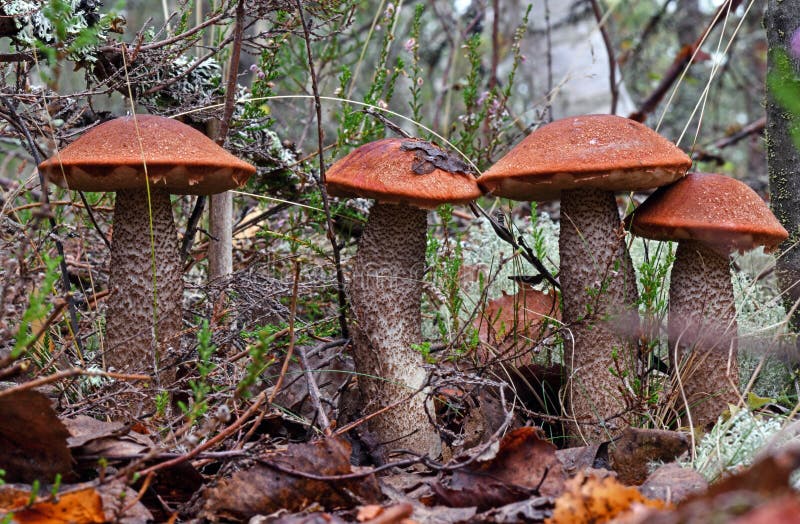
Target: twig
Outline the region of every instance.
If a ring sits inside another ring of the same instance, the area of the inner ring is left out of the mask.
[[[281,388],[283,381],[288,370],[289,363],[291,359],[295,345],[296,338],[295,334],[295,323],[299,281],[300,277],[300,267],[298,262],[294,260],[294,274],[293,289],[291,301],[289,323],[289,344],[279,376],[268,399],[268,404],[272,404],[274,400]]]
[[[477,216],[482,216],[486,218],[499,238],[509,244],[515,249],[519,249],[523,257],[532,264],[537,271],[556,289],[561,289],[560,283],[556,279],[546,268],[525,242],[521,236],[515,239],[513,234],[505,225],[501,224],[491,216],[477,204],[472,201],[469,205],[473,212]]]
[[[225,142],[234,110],[236,98],[238,72],[242,43],[244,24],[245,7],[244,0],[239,0],[236,8],[232,50],[230,58],[228,77],[227,81],[225,102],[222,119],[220,125],[219,132],[216,141],[221,147]]]
[[[321,195],[324,213],[326,218],[327,235],[332,247],[332,252],[336,271],[340,329],[342,338],[349,338],[346,316],[347,306],[343,272],[341,266],[340,253],[333,226],[326,184],[324,153],[324,133],[323,129],[321,103],[310,40],[310,32],[305,17],[301,0],[296,0],[300,19],[303,27],[304,37],[316,113],[318,137],[319,165],[319,177],[318,184]]]
[[[70,292],[71,287],[66,259],[64,252],[63,245],[59,239],[53,236],[53,240],[60,259],[59,265],[61,272],[63,290],[66,296],[70,320],[70,327],[79,353],[83,353],[83,346],[78,333],[78,319],[73,297]],[[35,143],[28,129],[21,120],[9,99],[3,99],[4,104],[10,116],[9,123],[22,132],[29,150],[37,165],[42,161]],[[40,183],[42,200],[45,210],[49,205],[49,196],[47,191],[46,181],[42,172],[37,169]],[[55,231],[58,226],[52,214],[48,219],[51,230]]]
[[[142,475],[181,464],[196,457],[206,450],[221,442],[230,436],[236,431],[254,414],[259,410],[266,397],[266,392],[262,391],[256,398],[253,404],[232,424],[212,438],[201,444],[191,451],[180,456],[162,463],[156,464],[138,473]]]
[[[86,210],[88,216],[93,226],[104,243],[109,251],[111,250],[111,245],[105,233],[103,232],[95,218],[92,209],[89,205],[87,201],[83,191],[78,191],[81,200]]]
[[[739,131],[729,136],[726,136],[715,141],[710,144],[705,148],[694,151],[692,155],[693,159],[702,161],[713,160],[720,161],[722,159],[712,153],[706,152],[706,148],[723,149],[737,143],[743,139],[755,134],[761,134],[764,130],[766,123],[766,115],[741,128]]]
[[[206,197],[203,195],[199,195],[196,200],[195,205],[189,218],[182,241],[180,255],[182,261],[185,262],[189,255],[195,233],[198,228],[198,224],[202,216],[205,205]]]
[[[616,114],[618,102],[618,88],[616,80],[616,68],[617,66],[613,46],[607,30],[606,21],[597,0],[590,0],[591,6],[607,52],[607,56],[609,64],[609,78],[611,101],[610,114]]]
[[[101,377],[112,378],[117,380],[136,381],[148,381],[153,379],[150,375],[130,374],[126,374],[96,370],[87,370],[79,368],[74,368],[65,370],[20,384],[11,388],[0,391],[0,398],[7,396],[20,391],[31,389],[67,378],[78,376]]]
[[[323,434],[327,437],[331,436],[330,422],[321,404],[318,386],[311,371],[308,359],[304,350],[302,347],[296,347],[307,383],[309,396],[318,414],[321,426],[323,430]]]
[[[678,53],[673,63],[664,74],[660,83],[648,98],[644,100],[638,109],[627,117],[640,122],[644,122],[649,114],[658,106],[669,89],[679,77],[683,71],[688,70],[697,51],[711,32],[724,18],[720,14],[725,10],[734,11],[742,0],[726,0],[718,7],[710,21],[695,42],[683,47]]]

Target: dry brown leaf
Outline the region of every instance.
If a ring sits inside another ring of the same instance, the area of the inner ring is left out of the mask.
[[[67,445],[68,432],[57,417],[47,397],[35,390],[21,390],[0,398],[0,468],[6,471],[4,479],[8,482],[32,483],[35,479],[44,482],[52,482],[56,474],[67,476],[72,470],[72,458]]]
[[[528,498],[535,494],[538,486],[540,494],[547,496],[556,496],[562,491],[565,478],[561,465],[555,454],[555,445],[541,438],[538,428],[526,427],[512,431],[501,441],[499,451],[491,460],[474,463],[464,468],[455,470],[449,480],[431,485],[442,504],[454,507],[470,507],[475,506],[482,510],[500,506]]]
[[[580,474],[566,482],[566,490],[556,501],[553,516],[545,521],[548,524],[590,524],[607,522],[629,511],[635,506],[642,506],[660,509],[670,507],[662,501],[649,499],[643,496],[636,488],[624,486],[611,476],[600,480]]]
[[[76,523],[87,524],[102,523],[106,521],[100,494],[94,488],[83,488],[72,492],[60,493],[56,500],[40,500],[28,506],[31,495],[30,491],[10,485],[0,486],[0,517],[13,512],[13,522],[17,524],[61,524]]]
[[[287,472],[296,471],[318,476],[335,476],[353,473],[350,463],[351,448],[347,442],[337,439],[325,439],[313,443],[301,444],[290,444],[285,451],[268,454],[259,459],[259,463],[250,468],[236,473],[230,478],[220,480],[217,485],[206,490],[204,496],[206,500],[204,511],[206,515],[237,519],[246,519],[259,514],[268,514],[283,509],[290,511],[299,511],[315,503],[327,509],[350,507],[362,502],[376,502],[381,494],[376,480],[372,475],[346,480],[316,480]]]

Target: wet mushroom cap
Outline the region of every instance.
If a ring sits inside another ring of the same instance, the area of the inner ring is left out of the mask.
[[[481,192],[466,163],[445,151],[427,142],[413,139],[388,138],[366,144],[356,149],[330,167],[326,175],[327,188],[331,195],[339,197],[357,197],[374,199],[382,203],[404,204],[424,209],[432,209],[444,203],[466,203],[479,197]]]
[[[659,189],[624,220],[626,225],[635,235],[658,240],[694,240],[703,242],[726,254],[736,250],[745,251],[761,245],[770,251],[788,237],[788,233],[775,217],[761,197],[746,184],[724,175],[703,173],[691,173],[671,185]]]
[[[64,188],[88,191],[116,191],[126,189],[145,188],[143,161],[151,184],[175,194],[213,194],[240,187],[255,171],[254,167],[230,154],[197,130],[174,119],[152,115],[136,115],[117,118],[98,125],[38,166],[49,180]]]
[[[586,115],[566,118],[544,125],[530,134],[482,175],[478,181],[483,188],[497,196],[526,201],[542,201],[558,199],[562,189],[595,188],[607,191],[632,191],[649,189],[667,184],[681,177],[691,167],[691,159],[671,142],[642,124],[626,118],[612,115]]]

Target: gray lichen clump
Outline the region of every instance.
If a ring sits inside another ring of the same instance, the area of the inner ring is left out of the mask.
[[[361,146],[333,165],[327,174],[327,187],[333,196],[371,198],[376,200],[359,244],[349,289],[353,320],[353,353],[365,414],[392,406],[388,412],[370,419],[369,427],[381,443],[392,449],[409,449],[417,453],[435,456],[441,451],[441,440],[426,410],[426,373],[422,354],[413,347],[422,342],[421,323],[421,301],[426,249],[427,210],[444,203],[460,203],[476,199],[480,194],[475,180],[462,164],[431,144],[417,140],[384,139]]]
[[[169,349],[179,347],[182,318],[183,283],[177,236],[173,220],[170,194],[211,194],[241,186],[255,170],[251,165],[232,156],[198,131],[175,120],[149,115],[114,119],[95,127],[39,166],[51,181],[65,188],[88,191],[116,191],[109,285],[113,295],[108,299],[105,363],[123,372],[148,372],[163,383],[173,377],[174,367],[164,366],[165,356],[174,353]]]

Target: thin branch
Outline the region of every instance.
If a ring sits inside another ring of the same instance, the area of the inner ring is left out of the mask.
[[[349,338],[346,316],[347,306],[343,272],[341,266],[340,248],[337,242],[330,210],[329,199],[326,186],[324,151],[324,133],[322,125],[322,116],[321,103],[310,40],[310,32],[304,14],[301,0],[296,1],[303,30],[306,50],[313,91],[317,122],[319,162],[319,177],[318,184],[322,199],[323,208],[326,219],[327,235],[332,247],[332,252],[336,271],[340,329],[342,338]]]
[[[70,320],[70,326],[78,351],[83,353],[83,346],[78,333],[78,321],[74,298],[70,292],[71,288],[63,245],[57,237],[52,236],[60,260],[59,265],[61,272],[63,290],[66,296]],[[3,102],[10,116],[9,123],[22,132],[29,150],[38,166],[42,161],[35,143],[28,129],[19,117],[13,105],[9,99],[4,99]],[[49,197],[45,178],[42,172],[37,169],[40,184],[42,201],[44,210],[49,207]],[[51,214],[48,219],[51,230],[55,231],[58,225]]]
[[[608,31],[605,19],[597,0],[590,0],[592,9],[607,52],[607,56],[609,64],[609,80],[611,99],[610,115],[616,114],[618,102],[619,90],[616,79],[616,61],[613,46]]]

